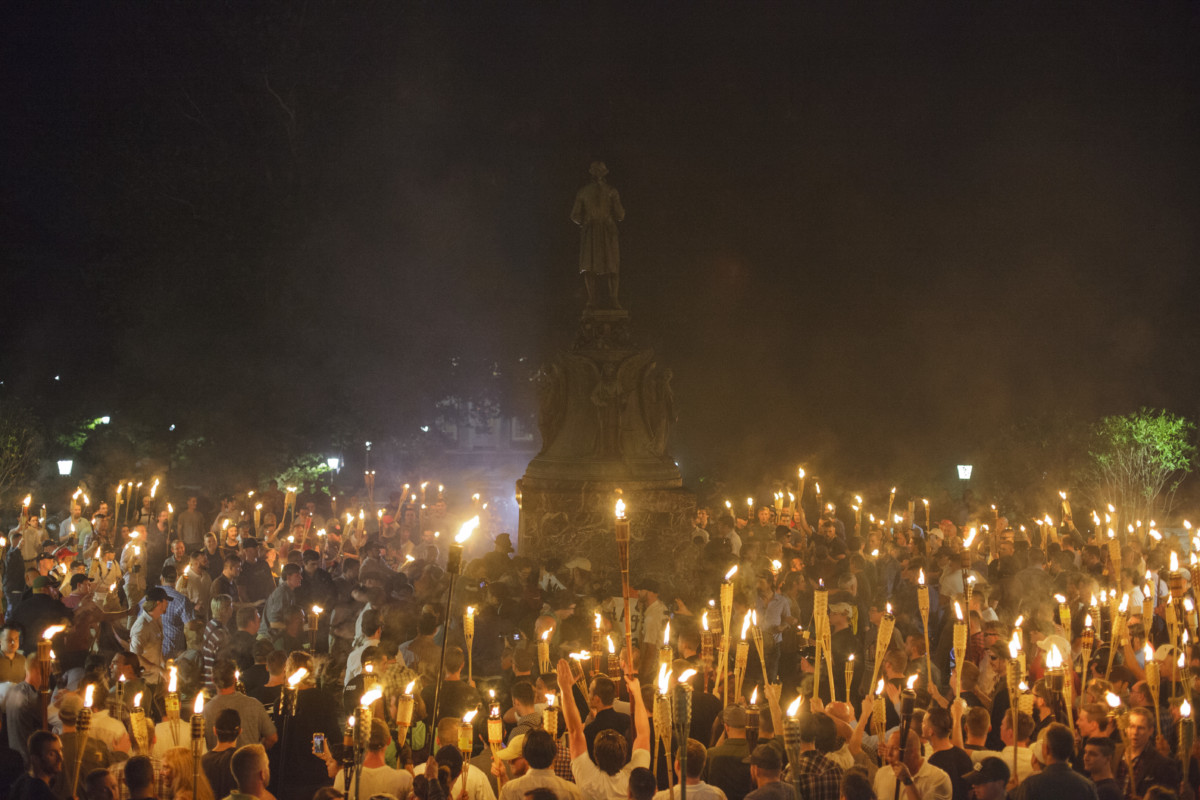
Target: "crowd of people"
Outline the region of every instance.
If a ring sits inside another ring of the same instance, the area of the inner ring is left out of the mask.
[[[1156,533],[1110,539],[1064,515],[1061,524],[1012,525],[1001,515],[957,503],[938,525],[918,526],[910,507],[885,526],[844,520],[829,506],[815,520],[769,504],[738,515],[697,510],[688,573],[657,580],[633,558],[627,592],[618,570],[565,554],[516,555],[511,535],[488,523],[471,538],[461,567],[447,559],[456,516],[441,499],[421,507],[400,496],[358,515],[361,497],[341,498],[344,518],[325,497],[267,492],[223,499],[207,515],[198,495],[177,512],[148,493],[132,508],[72,505],[56,520],[24,511],[3,545],[5,625],[0,639],[0,799],[281,798],[393,798],[397,800],[676,800],[936,800],[1192,798],[1200,782],[1190,701],[1198,668],[1188,540]],[[689,685],[686,736],[675,734],[659,686]],[[720,596],[727,581],[733,605],[725,631]],[[735,652],[752,624],[763,645]],[[1009,663],[1020,663],[1021,689],[1011,693]],[[192,713],[202,716],[203,741],[192,742]],[[965,647],[955,646],[958,624],[966,625]]]

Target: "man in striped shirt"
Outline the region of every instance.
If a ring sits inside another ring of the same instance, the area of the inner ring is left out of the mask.
[[[217,660],[222,657],[230,639],[227,625],[233,615],[234,601],[232,597],[226,594],[219,594],[212,597],[210,604],[212,617],[206,626],[202,652],[203,678],[206,686],[213,688],[213,668]]]

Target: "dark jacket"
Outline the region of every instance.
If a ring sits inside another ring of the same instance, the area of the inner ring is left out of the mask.
[[[1015,800],[1098,800],[1096,785],[1091,780],[1076,772],[1064,763],[1054,763],[1046,766],[1041,772],[1024,779],[1014,794]]]

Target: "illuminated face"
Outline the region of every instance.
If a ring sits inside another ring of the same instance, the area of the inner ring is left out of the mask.
[[[1145,747],[1149,742],[1152,727],[1152,723],[1140,714],[1129,714],[1129,721],[1126,732],[1132,746],[1139,750]]]
[[[62,772],[63,766],[63,755],[61,741],[55,737],[49,744],[45,745],[42,751],[37,757],[41,771],[45,773],[53,775]]]
[[[705,510],[700,510],[697,514],[697,522],[696,524],[700,527],[706,527],[708,523],[708,512]]]
[[[0,641],[4,654],[10,657],[14,656],[19,645],[20,635],[18,631],[10,630],[3,631],[3,637]]]
[[[1100,734],[1100,730],[1099,725],[1092,721],[1086,711],[1080,711],[1077,721],[1077,727],[1081,736],[1086,738]]]
[[[769,523],[771,516],[771,511],[764,507],[758,510],[757,517],[760,525],[766,525]]]
[[[296,573],[289,576],[286,580],[287,585],[291,588],[296,589],[301,585],[302,579],[302,573]]]
[[[187,499],[187,511],[195,511],[197,506],[197,498],[193,497]]]

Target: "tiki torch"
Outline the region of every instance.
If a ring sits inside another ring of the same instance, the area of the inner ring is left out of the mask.
[[[760,712],[757,703],[757,685],[752,690],[746,707],[747,717],[746,736],[748,747],[752,753],[759,740],[759,722]]]
[[[1084,630],[1082,631],[1080,643],[1082,660],[1081,667],[1081,687],[1086,687],[1089,672],[1090,660],[1094,646],[1095,636],[1093,628],[1093,619],[1090,613],[1085,616],[1084,625]]]
[[[1190,757],[1194,736],[1194,725],[1192,717],[1192,704],[1185,698],[1180,707],[1179,745],[1178,758],[1182,764],[1182,785],[1187,787],[1191,755]]]
[[[707,692],[708,684],[710,673],[713,668],[714,656],[714,639],[713,634],[709,627],[707,608],[702,615],[702,630],[700,635],[701,643],[701,660],[704,671],[703,686],[703,691]]]
[[[929,626],[930,604],[929,588],[926,584],[923,568],[918,571],[918,601],[919,611],[922,621],[927,669],[926,678],[928,684],[932,686],[931,656],[929,642]]]
[[[93,704],[94,684],[89,684],[85,691],[84,707],[78,711],[76,723],[77,734],[76,738],[79,743],[75,767],[73,775],[71,796],[76,796],[79,777],[87,743]]]
[[[849,705],[851,702],[851,687],[853,682],[853,678],[855,665],[855,655],[850,653],[844,667],[845,700]]]
[[[488,722],[488,740],[490,748],[494,757],[503,746],[503,723],[500,714],[500,708],[499,704],[495,702],[495,694],[494,690],[489,690],[490,700]]]
[[[680,800],[686,800],[687,752],[687,745],[691,719],[691,705],[693,689],[689,682],[695,671],[688,669],[681,673],[673,689],[670,708],[671,716],[674,724],[675,738],[679,743],[678,754],[680,770]]]
[[[551,668],[549,652],[549,637],[553,632],[553,628],[549,628],[542,633],[537,645],[539,671],[543,674],[548,673]]]
[[[317,646],[317,640],[319,620],[320,613],[323,613],[323,608],[314,604],[311,608],[311,613],[307,621],[307,625],[310,638],[310,650],[315,653]]]
[[[886,613],[882,615],[877,636],[874,665],[870,682],[868,686],[875,684],[881,668],[883,659],[889,646],[894,632],[895,618],[891,611],[891,603],[886,604]]]
[[[749,610],[744,617],[740,641],[736,644],[735,659],[735,697],[741,698],[742,686],[748,658],[749,646],[746,636],[751,624],[751,618]]]
[[[915,674],[908,678],[906,687],[901,693],[901,724],[899,730],[899,760],[902,764],[906,762],[908,737],[910,730],[915,707],[915,695],[914,686],[919,676]],[[894,800],[899,800],[902,783],[896,779]]]
[[[633,650],[632,641],[630,602],[629,561],[630,523],[626,516],[626,508],[623,499],[617,499],[615,506],[615,537],[617,545],[619,565],[621,574],[623,602],[624,606],[626,651],[631,659]]]
[[[816,698],[820,696],[819,692],[821,676],[821,658],[823,646],[823,627],[828,624],[828,592],[823,585],[823,581],[819,579],[819,586],[814,592],[814,629],[815,651],[813,697]]]
[[[41,687],[39,691],[43,730],[49,730],[48,711],[50,696],[50,689],[52,654],[52,639],[67,628],[64,624],[47,627],[43,633],[42,637],[37,643],[37,655],[42,681]]]
[[[558,721],[558,714],[556,706],[555,708],[556,695],[550,693],[545,694],[546,705],[542,715],[543,729],[550,734],[552,738],[557,738]],[[570,687],[563,687],[563,691],[570,691]]]
[[[1153,700],[1158,737],[1162,736],[1160,705],[1160,693],[1161,687],[1160,666],[1155,657],[1155,652],[1148,640],[1144,646],[1144,665],[1145,679]]]
[[[471,756],[473,749],[473,720],[477,714],[478,709],[471,709],[463,715],[458,731],[458,747],[463,757],[462,775],[464,790],[467,784],[467,775]]]
[[[475,610],[473,606],[468,606],[464,612],[463,623],[463,630],[466,647],[467,662],[468,670],[468,682],[473,681],[473,642],[475,630]]]
[[[964,620],[962,608],[956,600],[954,606],[956,617],[953,632],[953,646],[956,662],[957,679],[955,683],[955,695],[956,701],[961,695],[962,672],[966,654],[968,635],[968,626]]]
[[[130,711],[130,723],[135,741],[139,752],[145,754],[149,754],[149,746],[147,724],[145,711],[142,705],[143,693],[139,692],[134,696],[133,707]]]
[[[763,634],[758,624],[756,609],[751,609],[750,613],[751,617],[751,631],[756,650],[760,660],[760,669],[764,685],[769,684],[765,657],[764,640]]]
[[[735,564],[726,574],[720,588],[720,608],[722,623],[722,642],[719,659],[719,668],[721,672],[723,684],[722,689],[722,699],[725,704],[729,705],[728,688],[728,661],[731,633],[731,621],[734,591],[733,580],[739,567]]]
[[[193,787],[198,786],[198,777],[202,754],[202,746],[205,722],[203,714],[204,698],[203,692],[197,692],[193,708],[193,714],[190,720],[191,730],[191,747],[193,759]]]
[[[448,549],[448,555],[446,571],[449,581],[443,624],[443,630],[448,631],[455,582],[461,569],[465,543],[479,526],[480,518],[477,515],[462,525],[459,532],[455,537],[455,541]],[[434,691],[432,714],[432,719],[437,721],[440,705],[440,690],[443,680],[447,637],[445,637],[441,649],[439,664]]]

